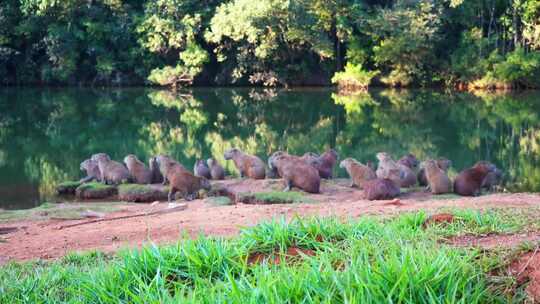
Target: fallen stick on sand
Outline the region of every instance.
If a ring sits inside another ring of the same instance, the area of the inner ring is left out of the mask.
[[[184,210],[187,208],[187,204],[178,204],[178,205],[155,211],[135,214],[109,218],[101,218],[83,222],[71,224],[59,226],[57,229],[59,230],[67,228],[89,224],[108,221],[132,218],[152,215],[172,213],[173,212]]]

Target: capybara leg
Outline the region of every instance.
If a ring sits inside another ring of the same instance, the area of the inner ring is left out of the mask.
[[[196,197],[196,193],[192,193],[190,194],[186,194],[184,197],[185,200],[187,201],[191,201],[195,199]]]
[[[283,191],[286,192],[291,190],[292,186],[292,182],[290,180],[286,180],[286,186]]]
[[[168,202],[171,203],[174,197],[175,192],[176,194],[176,188],[175,190],[172,186],[169,191],[168,198]]]

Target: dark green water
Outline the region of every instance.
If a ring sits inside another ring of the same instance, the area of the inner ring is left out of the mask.
[[[512,191],[538,191],[540,187],[540,92],[526,92],[509,95],[486,94],[479,96],[463,93],[435,91],[376,91],[352,97],[336,97],[329,89],[274,90],[248,89],[197,89],[177,95],[168,92],[149,89],[45,89],[11,88],[0,90],[0,209],[30,208],[48,200],[54,200],[54,185],[63,180],[80,178],[79,163],[93,153],[106,152],[118,161],[131,152],[146,160],[150,154],[165,153],[172,155],[191,168],[195,159],[216,156],[222,161],[222,153],[227,147],[238,146],[265,159],[273,150],[284,149],[296,154],[335,147],[341,157],[354,157],[363,162],[374,159],[375,152],[386,151],[397,157],[409,151],[421,158],[443,156],[451,159],[457,171],[481,159],[490,160],[504,170],[506,187]]]

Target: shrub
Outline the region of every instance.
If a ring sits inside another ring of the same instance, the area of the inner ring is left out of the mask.
[[[340,72],[336,72],[331,81],[338,86],[339,90],[352,91],[363,90],[367,89],[373,77],[375,77],[380,72],[376,71],[365,71],[360,64],[355,65],[350,63],[349,62],[346,66],[344,71]]]

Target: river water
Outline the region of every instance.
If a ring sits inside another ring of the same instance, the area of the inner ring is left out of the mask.
[[[509,191],[540,191],[540,91],[528,91],[511,94],[489,93],[476,94],[428,90],[376,90],[352,96],[340,96],[326,88],[281,90],[238,88],[199,88],[176,93],[161,90],[141,88],[109,89],[51,88],[47,89],[23,88],[0,88],[0,209],[30,208],[54,199],[54,185],[61,181],[79,179],[82,175],[78,164],[93,153],[106,152],[119,161],[130,152],[145,160],[151,155],[162,153],[170,154],[191,169],[196,159],[214,156],[233,172],[232,164],[223,162],[222,151],[234,145],[265,159],[272,151],[285,150],[298,155],[308,151],[320,152],[330,147],[337,149],[340,158],[353,157],[362,162],[375,161],[375,153],[385,150],[397,158],[410,151],[420,159],[443,156],[452,159],[455,173],[479,160],[490,160],[505,172],[505,188]],[[345,172],[337,168],[337,175],[345,176]]]

